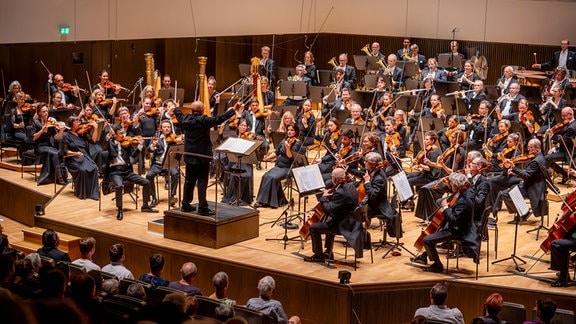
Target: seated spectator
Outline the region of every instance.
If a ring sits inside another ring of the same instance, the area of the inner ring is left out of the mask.
[[[226,304],[222,304],[215,308],[216,319],[223,322],[233,317],[234,317],[234,311],[233,306]]]
[[[164,287],[168,286],[170,282],[166,279],[161,276],[164,266],[165,261],[163,256],[160,254],[153,254],[150,258],[149,263],[151,272],[146,274],[142,274],[139,278],[140,281],[143,281],[151,284],[153,290],[160,286],[164,286]]]
[[[101,272],[97,270],[89,270],[91,271],[87,271],[87,274],[91,276],[93,279],[95,283],[95,295],[101,302],[102,296],[102,290],[103,278]]]
[[[539,319],[538,321],[525,321],[524,324],[548,324],[552,323],[552,318],[554,317],[557,307],[557,305],[552,301],[548,299],[540,299],[537,301],[536,314]]]
[[[188,262],[183,264],[180,271],[182,279],[178,281],[174,281],[169,283],[168,287],[180,290],[187,293],[188,296],[202,295],[201,290],[197,287],[192,284],[193,281],[196,276],[197,272],[197,268],[195,264],[191,262]]]
[[[15,267],[15,271],[11,281],[12,284],[18,284],[25,280],[32,279],[34,275],[34,269],[30,260],[28,259],[22,259],[24,260],[19,260],[15,262],[14,267]]]
[[[93,270],[101,270],[100,266],[96,265],[92,260],[92,257],[95,251],[95,246],[96,240],[92,237],[85,237],[80,240],[79,246],[81,255],[81,258],[77,259],[72,262],[73,264],[81,266],[85,268],[86,272]]]
[[[288,324],[301,324],[301,318],[300,320],[299,316],[293,316],[288,320]]]
[[[142,284],[138,283],[132,283],[127,289],[126,294],[127,296],[146,301],[147,296],[144,288]]]
[[[487,324],[497,324],[502,323],[498,316],[502,308],[503,302],[503,297],[497,293],[493,293],[487,298],[484,304],[484,316],[479,317]]]
[[[40,256],[38,253],[34,252],[27,255],[25,258],[26,259],[30,260],[34,271],[34,276],[37,277],[39,273],[41,268],[42,268],[42,264]]]
[[[11,292],[7,289],[3,288],[2,286],[6,285],[11,279],[15,273],[14,260],[10,255],[0,254],[0,296],[4,295],[8,296],[12,296]]]
[[[162,301],[163,302],[169,302],[174,304],[178,306],[179,310],[184,313],[186,313],[188,307],[186,298],[187,297],[180,293],[171,293],[167,295],[166,295]]]
[[[117,294],[119,289],[119,281],[115,279],[107,279],[102,281],[102,292],[104,296],[105,297],[109,297],[113,296]]]
[[[42,233],[42,243],[43,247],[38,249],[37,252],[40,256],[43,256],[51,258],[57,263],[60,261],[65,261],[70,262],[71,260],[68,254],[62,251],[57,248],[59,244],[59,239],[58,235],[53,229],[48,229]]]
[[[438,283],[430,289],[430,306],[424,307],[417,309],[414,315],[414,318],[419,315],[423,316],[428,320],[432,320],[460,324],[464,324],[464,320],[461,311],[457,308],[448,308],[445,303],[447,296],[447,290],[444,284]]]
[[[257,287],[259,291],[259,297],[249,299],[246,305],[246,307],[262,312],[265,314],[270,315],[276,318],[279,324],[288,324],[288,319],[283,309],[281,302],[278,301],[271,298],[273,293],[275,289],[275,280],[270,276],[266,276],[261,278],[259,282]]]
[[[119,281],[125,278],[134,279],[132,272],[126,268],[123,264],[125,259],[124,246],[120,243],[116,243],[110,247],[109,252],[110,263],[102,268],[102,271],[107,272],[113,274],[117,276]]]
[[[417,315],[412,319],[411,324],[427,324],[429,323],[427,318],[422,315]]]
[[[90,318],[92,323],[101,323],[102,321],[101,311],[99,302],[96,296],[95,282],[92,276],[86,273],[82,273],[74,276],[70,282],[70,295],[80,309],[82,311]]]
[[[67,285],[67,279],[65,274],[61,270],[57,269],[53,269],[48,271],[43,271],[40,276],[41,297],[46,298],[50,298],[63,299],[66,291]]]
[[[215,288],[215,292],[210,295],[209,298],[216,299],[224,303],[232,306],[236,306],[236,301],[232,299],[227,297],[227,292],[229,280],[228,275],[224,272],[217,272],[213,277],[213,284]]]

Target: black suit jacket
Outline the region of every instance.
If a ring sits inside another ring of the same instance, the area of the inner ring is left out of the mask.
[[[473,178],[468,178],[471,184],[471,188],[465,192],[473,203],[474,207],[474,221],[479,222],[483,212],[486,207],[485,202],[487,196],[490,190],[490,185],[488,179],[482,174],[477,177],[475,183]]]
[[[348,81],[350,85],[351,89],[357,88],[356,87],[356,81],[357,83],[356,74],[356,69],[354,66],[346,65],[345,68],[344,80]],[[338,68],[336,67],[332,70],[336,70]]]
[[[72,262],[68,254],[56,248],[53,248],[43,247],[36,250],[39,255],[48,257],[53,259],[56,263],[60,261]]]
[[[544,156],[540,151],[524,168],[514,167],[512,171],[523,180],[522,186],[526,191],[533,211],[535,216],[542,216],[544,211],[542,207],[546,199],[545,196],[546,185],[545,181],[546,177],[542,172],[547,172],[546,161]]]
[[[550,68],[555,69],[558,65],[561,51],[556,51],[550,61],[541,64],[541,69],[545,69]],[[570,70],[574,70],[576,66],[576,52],[568,50],[568,53],[566,61],[566,68]]]
[[[402,237],[402,230],[400,226],[400,220],[398,212],[391,206],[387,196],[388,191],[387,188],[387,177],[384,169],[380,169],[374,174],[370,182],[365,183],[364,185],[366,193],[367,204],[369,208],[369,212],[375,215],[380,215],[389,219],[387,226],[387,231],[390,236],[395,237]]]
[[[447,208],[442,212],[446,220],[446,228],[454,234],[462,237],[466,236],[471,229],[473,225],[473,209],[474,211],[473,202],[469,198],[467,193],[465,192],[458,196],[457,201],[449,208]]]

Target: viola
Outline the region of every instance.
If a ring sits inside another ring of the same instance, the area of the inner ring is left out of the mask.
[[[122,87],[120,84],[115,84],[112,82],[108,80],[109,81],[105,81],[102,85],[103,88],[107,90],[108,89],[113,89],[114,91],[118,91],[123,88]]]
[[[569,124],[567,123],[559,123],[557,124],[548,130],[548,132],[554,133],[561,130]]]
[[[520,114],[519,117],[520,122],[526,126],[530,134],[534,133],[535,130],[534,117],[532,113],[532,111],[528,111],[524,114]]]
[[[138,145],[139,143],[139,138],[128,136],[124,136],[121,142],[121,146],[124,148],[126,148],[132,145]]]
[[[155,107],[153,107],[151,108],[146,113],[146,115],[150,117],[154,117],[159,115],[160,113],[159,109]]]
[[[435,146],[434,145],[430,145],[426,147],[425,150],[421,150],[417,155],[413,162],[413,165],[416,165],[421,164],[421,163],[426,156]]]
[[[521,155],[508,160],[504,160],[502,163],[502,167],[507,168],[509,168],[513,166],[513,164],[522,163],[528,162],[528,161],[532,160],[535,156],[535,154],[524,154],[526,155]]]
[[[497,134],[497,135],[492,138],[488,141],[488,146],[490,147],[494,147],[494,145],[500,142],[504,139],[509,135],[509,132],[507,130],[506,132]]]
[[[170,133],[165,139],[167,144],[181,144],[183,141],[183,135],[177,135],[174,133]]]
[[[511,146],[513,147],[508,147],[498,154],[497,158],[498,160],[502,161],[507,158],[517,150],[517,146],[515,145]],[[503,166],[501,162],[500,164],[499,164],[501,168]]]
[[[392,134],[387,134],[387,135],[385,139],[388,148],[393,147],[399,147],[401,143],[400,138],[400,134],[397,132],[396,132]]]

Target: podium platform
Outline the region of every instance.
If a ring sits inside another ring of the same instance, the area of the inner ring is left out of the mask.
[[[180,209],[173,209],[164,211],[164,237],[180,241],[217,249],[223,247],[254,238],[259,236],[259,212],[251,208],[239,207],[218,203],[218,220],[213,216],[202,216],[192,212],[181,212]],[[214,210],[214,203],[209,201],[209,208]]]

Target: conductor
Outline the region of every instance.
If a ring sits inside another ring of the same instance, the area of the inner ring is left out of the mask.
[[[209,216],[216,214],[208,206],[206,194],[209,176],[209,169],[212,153],[212,144],[210,138],[210,128],[214,127],[224,122],[235,114],[234,109],[230,108],[223,114],[213,117],[203,116],[204,106],[201,101],[194,101],[191,106],[191,114],[183,114],[178,106],[175,110],[175,115],[182,128],[185,135],[185,140],[184,149],[186,153],[198,154],[196,155],[185,155],[186,170],[184,188],[181,211],[186,212],[193,212],[197,210],[198,215]],[[191,205],[193,198],[193,192],[197,182],[198,186],[198,208]]]

